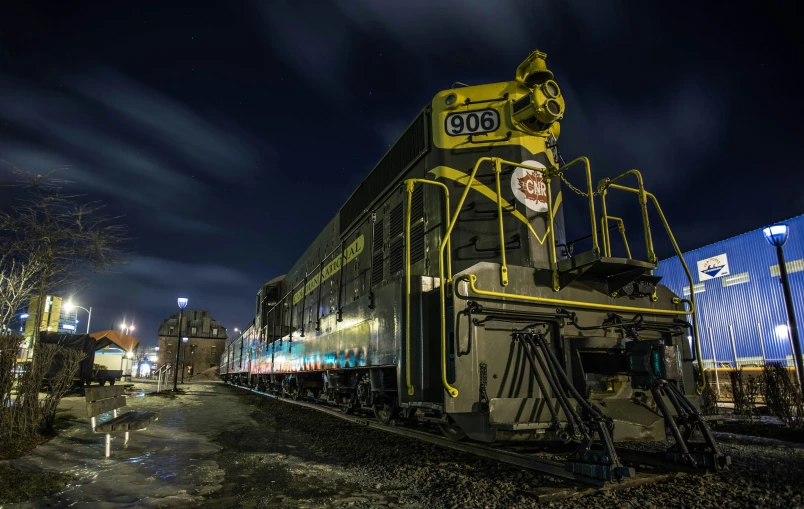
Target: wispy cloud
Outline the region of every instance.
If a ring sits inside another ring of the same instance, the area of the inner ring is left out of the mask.
[[[257,289],[258,282],[243,270],[219,264],[184,262],[172,259],[150,256],[130,256],[126,264],[115,267],[113,271],[103,275],[103,285],[94,284],[82,291],[76,298],[79,302],[93,306],[93,329],[101,329],[120,320],[123,313],[136,322],[141,339],[150,340],[159,320],[177,312],[176,298],[182,296],[190,299],[189,308],[207,310],[226,327],[231,331],[233,327],[243,328],[244,323],[253,317],[251,297]]]
[[[64,177],[77,181],[82,188],[102,193],[121,203],[128,203],[147,208],[155,226],[165,229],[199,232],[214,232],[219,226],[197,219],[206,212],[204,204],[214,193],[217,184],[246,178],[271,150],[231,126],[225,128],[190,109],[183,103],[107,69],[65,79],[66,87],[55,90],[33,87],[21,81],[0,80],[0,118],[8,135],[0,140],[0,156],[26,169],[69,165]]]

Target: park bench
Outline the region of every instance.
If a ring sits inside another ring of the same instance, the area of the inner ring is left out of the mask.
[[[118,409],[126,406],[125,388],[121,386],[107,386],[102,387],[86,387],[85,392],[87,408],[87,415],[90,419],[90,425],[93,433],[105,433],[105,457],[110,457],[110,434],[125,432],[125,446],[128,442],[130,431],[144,430],[150,424],[159,418],[158,412],[146,411],[131,411],[118,415]],[[113,418],[96,425],[96,417],[107,412],[113,412]]]

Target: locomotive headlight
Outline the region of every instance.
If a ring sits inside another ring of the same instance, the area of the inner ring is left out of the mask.
[[[541,87],[535,89],[526,95],[512,103],[512,114],[514,122],[518,124],[527,131],[540,132],[548,130],[552,124],[563,117],[565,103],[556,84],[550,80]],[[554,97],[547,94],[556,94]],[[549,86],[551,82],[555,87]]]
[[[541,88],[543,93],[550,98],[556,98],[560,96],[560,89],[555,81],[549,80],[543,84]]]
[[[446,106],[451,106],[456,102],[457,98],[456,94],[452,93],[454,94],[450,94],[446,97],[445,102]]]

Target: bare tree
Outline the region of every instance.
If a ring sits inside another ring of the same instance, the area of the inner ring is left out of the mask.
[[[69,283],[74,283],[88,270],[104,270],[113,264],[122,262],[122,246],[125,241],[125,227],[117,222],[118,218],[109,218],[103,215],[104,206],[98,202],[81,202],[81,195],[65,193],[63,188],[71,183],[54,177],[57,169],[45,174],[29,174],[7,163],[18,180],[17,187],[24,193],[17,205],[0,212],[0,300],[0,323],[6,326],[24,303],[33,295],[38,295],[37,321],[41,322],[46,295],[62,288]],[[34,345],[38,342],[35,335]]]

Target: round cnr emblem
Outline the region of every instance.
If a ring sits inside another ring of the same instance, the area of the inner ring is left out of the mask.
[[[547,186],[540,172],[519,167],[516,167],[511,178],[511,188],[516,199],[530,209],[539,212],[548,212],[547,191]],[[534,160],[522,161],[523,165],[539,168],[546,168],[544,164]]]

